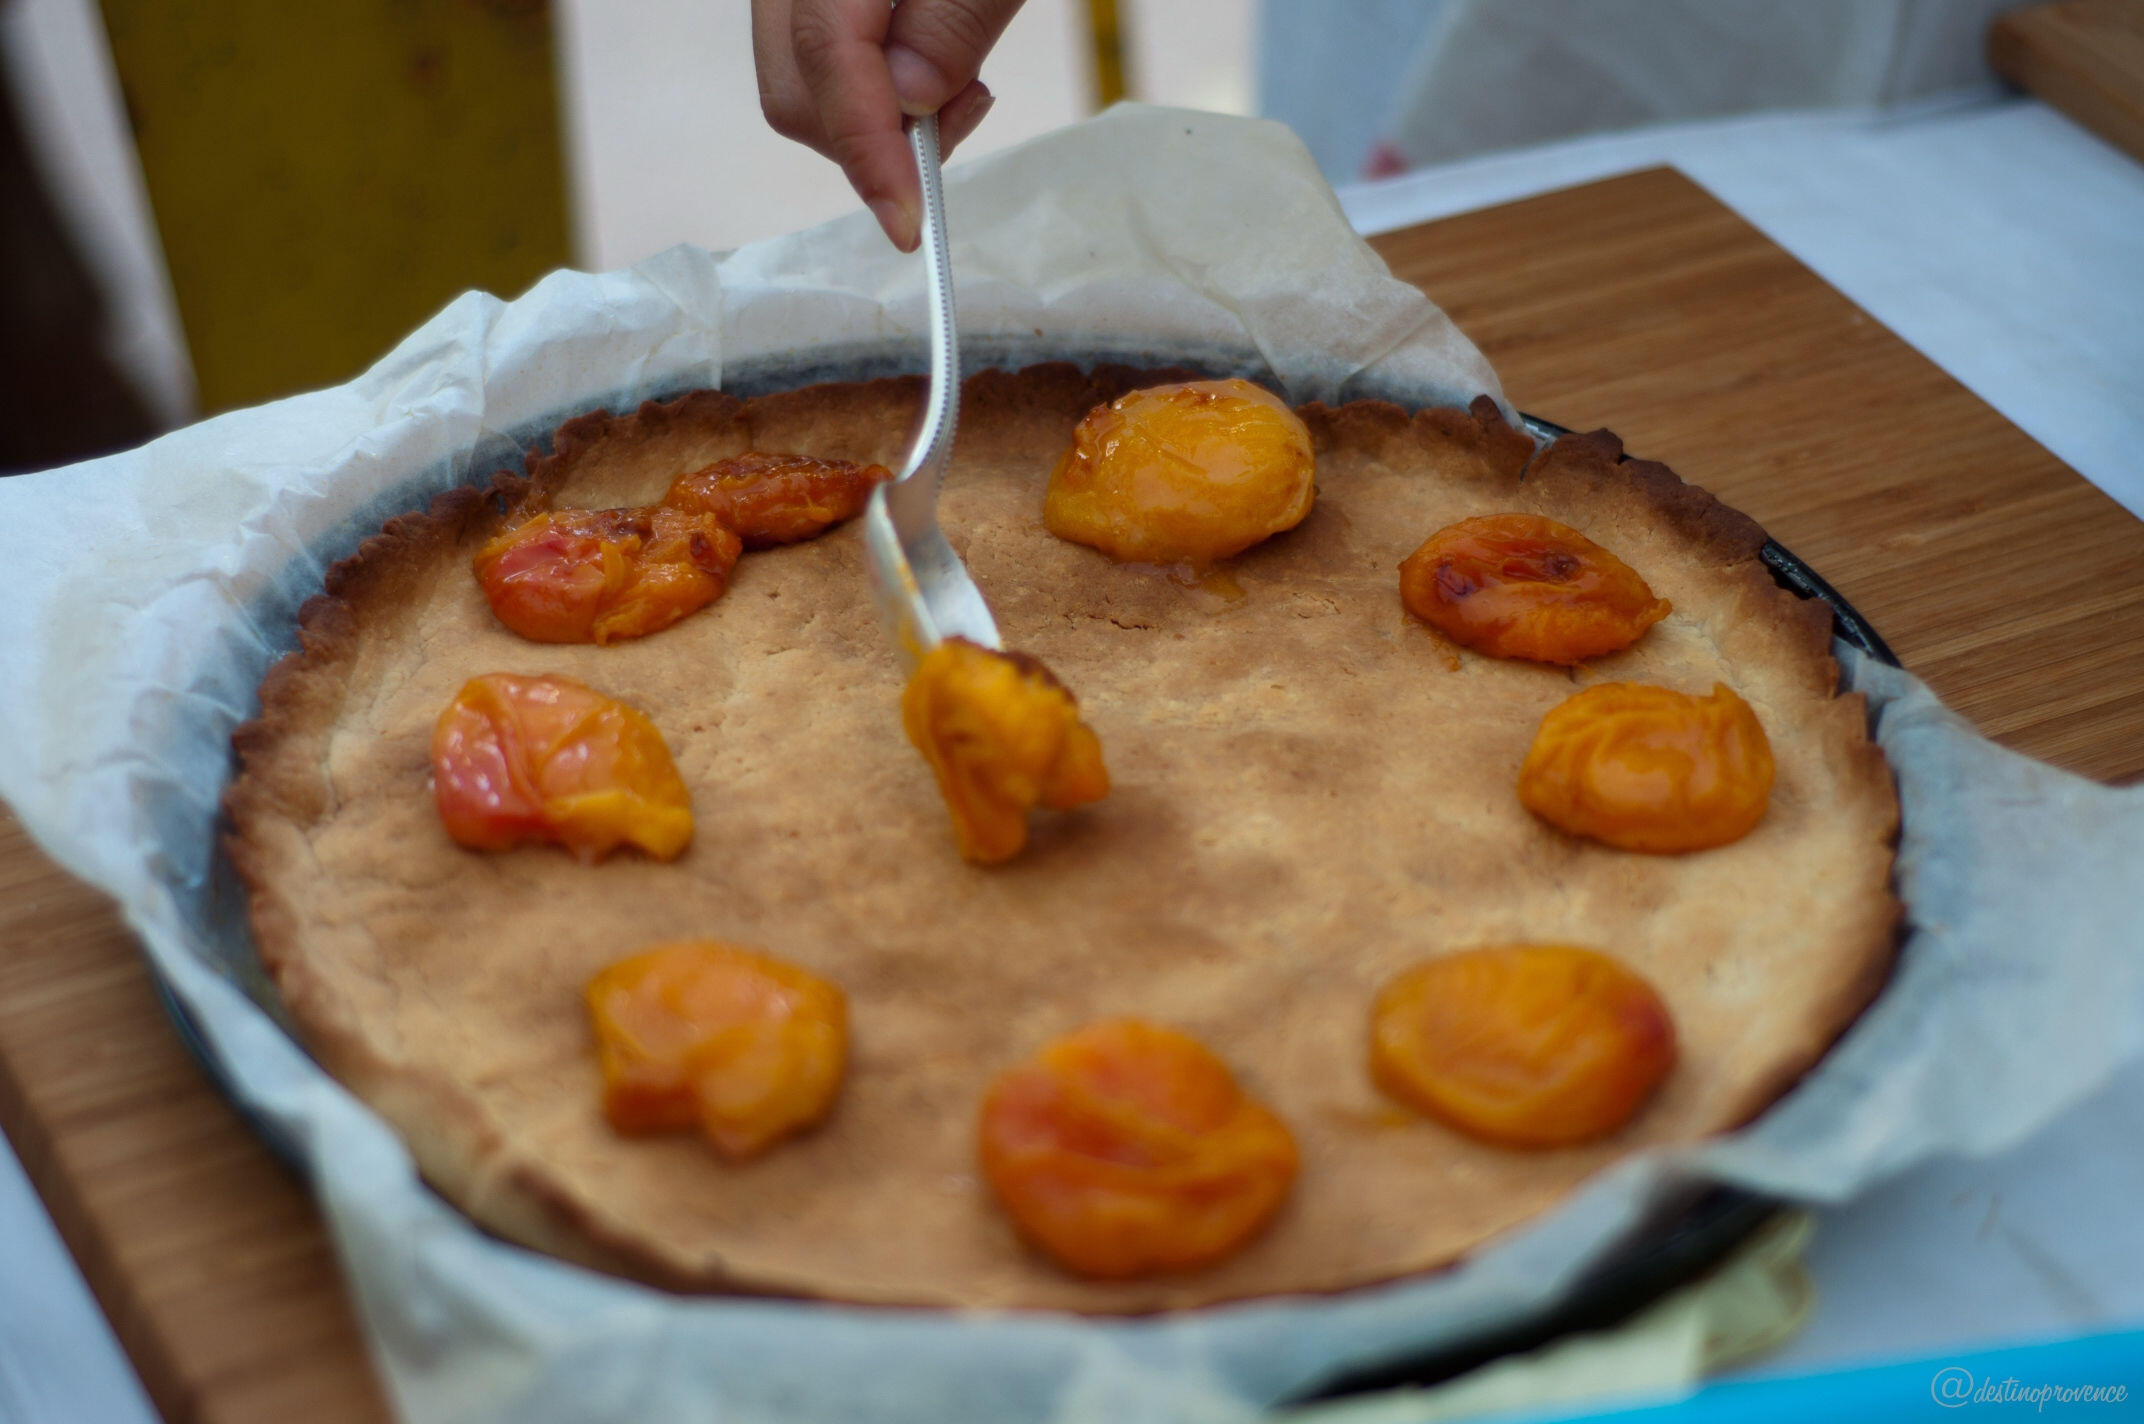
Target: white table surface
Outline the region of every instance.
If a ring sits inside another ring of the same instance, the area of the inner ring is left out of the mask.
[[[2144,167],[2034,101],[2011,99],[1876,118],[1840,114],[1763,116],[1595,138],[1469,161],[1343,190],[1342,200],[1357,228],[1369,234],[1657,163],[1681,168],[2129,509],[2144,514]],[[2134,1066],[2029,1140],[1991,1161],[1931,1163],[1845,1206],[1826,1209],[1810,1260],[1821,1301],[1811,1326],[1751,1372],[1801,1370],[1904,1353],[1926,1354],[2144,1321],[2144,1064]],[[145,1424],[153,1415],[11,1153],[0,1147],[0,1424]]]

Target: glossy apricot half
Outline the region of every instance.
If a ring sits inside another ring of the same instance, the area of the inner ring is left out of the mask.
[[[689,842],[693,825],[688,792],[656,727],[642,712],[573,680],[557,676],[487,674],[466,682],[435,723],[431,751],[435,798],[444,827],[456,842],[474,850],[501,851],[532,841],[562,844],[583,861],[596,861],[626,843],[661,861],[675,858]]]
[[[1200,571],[1302,521],[1314,500],[1314,455],[1308,429],[1280,398],[1249,382],[1230,378],[1138,389],[1089,412],[1074,429],[1073,441],[1051,474],[1044,506],[1045,524],[1057,536],[1098,549],[1121,562],[1187,566]]]
[[[1398,975],[1376,997],[1371,1024],[1371,1071],[1379,1088],[1406,1105],[1483,1141],[1515,1147],[1557,1147],[1585,1142],[1616,1131],[1633,1117],[1668,1074],[1676,1059],[1676,1030],[1663,1000],[1645,980],[1605,953],[1559,945],[1512,945],[1470,950],[1427,961]]]
[[[1235,1252],[1267,1224],[1284,1201],[1298,1169],[1294,1138],[1275,1113],[1244,1092],[1225,1063],[1189,1035],[1135,1018],[1095,1022],[1047,1045],[1033,1059],[1002,1072],[988,1089],[980,1115],[980,1155],[985,1178],[1021,1234],[1069,1271],[1096,1278],[1124,1278],[1204,1267]]]
[[[1692,852],[1728,844],[1751,832],[1766,812],[1776,767],[1764,729],[1747,702],[1720,683],[1704,698],[1653,685],[1603,682],[1571,697],[1545,715],[1519,773],[1517,793],[1528,810],[1559,829],[1627,850],[1660,853]]]
[[[1530,514],[1501,514],[1465,519],[1436,532],[1401,564],[1401,596],[1407,611],[1460,644],[1492,656],[1568,665],[1622,650],[1672,610],[1668,602],[1655,597],[1643,578],[1608,550],[1560,522]]]
[[[890,478],[883,466],[791,454],[750,452],[715,462],[677,478],[663,499],[665,506],[715,518],[741,538],[745,549],[759,549],[811,538],[861,512],[873,485]]]
[[[953,823],[959,853],[972,862],[987,864],[1011,859],[1027,844],[1029,813],[1037,807],[1061,811],[1102,798],[1110,787],[1098,737],[1080,718],[1075,699],[1039,660],[1023,654],[994,651],[957,637],[935,647],[920,661],[903,694],[902,705],[905,734],[931,767]]]
[[[564,509],[540,513],[494,536],[475,556],[472,566],[489,605],[503,624],[521,636],[537,642],[605,644],[657,632],[723,595],[742,547],[738,536],[712,516],[658,506],[628,509]]]
[[[585,992],[604,1080],[603,1109],[612,1127],[628,1135],[695,1129],[725,1157],[744,1160],[822,1120],[830,1112],[843,1076],[847,1037],[847,1003],[839,987],[799,967],[755,950],[709,940],[663,944],[606,967],[590,981]]]

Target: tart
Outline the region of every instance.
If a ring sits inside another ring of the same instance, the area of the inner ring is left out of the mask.
[[[890,465],[922,403],[919,380],[823,385],[743,401],[715,392],[569,421],[527,469],[394,520],[332,573],[302,616],[301,647],[269,673],[226,800],[261,955],[307,1045],[404,1135],[426,1177],[484,1226],[549,1252],[675,1287],[870,1302],[1134,1312],[1368,1284],[1447,1265],[1548,1208],[1624,1154],[1727,1130],[1760,1112],[1816,1060],[1883,983],[1898,911],[1888,888],[1897,803],[1858,697],[1837,695],[1827,609],[1778,589],[1759,562],[1760,528],[1599,431],[1536,450],[1485,398],[1466,411],[1365,402],[1299,411],[1316,447],[1316,502],[1301,523],[1235,556],[1226,598],[1057,537],[1043,524],[1043,491],[1078,422],[1101,401],[1185,374],[1057,365],[972,378],[940,514],[1006,635],[1061,676],[1108,750],[1109,796],[1039,818],[1019,859],[981,867],[955,855],[936,785],[902,737],[903,668],[878,623],[854,529],[745,557],[723,598],[656,634],[607,646],[526,642],[493,618],[469,562],[521,506],[599,509],[650,504],[683,472],[753,449]],[[1302,1170],[1284,1206],[1242,1251],[1208,1267],[1126,1281],[1061,1272],[993,1208],[975,1150],[976,1109],[997,1074],[1086,1023],[1125,1017],[1165,1024],[1211,1048],[1295,1136]],[[1512,1152],[1389,1099],[1368,1072],[1363,1023],[1379,988],[1427,957],[1513,942],[1605,950],[1655,988],[1675,1020],[1678,1064],[1628,1126],[1582,1145]],[[846,994],[848,1073],[829,1118],[751,1160],[722,1161],[687,1133],[625,1138],[608,1126],[583,989],[603,967],[659,943],[702,938],[756,946]],[[570,677],[639,708],[659,729],[694,802],[692,843],[668,864],[629,851],[589,865],[549,845],[484,854],[448,839],[426,784],[432,726],[458,687],[484,673]],[[1569,834],[1529,813],[1514,785],[1544,716],[1598,681],[1737,692],[1767,731],[1777,770],[1764,818],[1735,842],[1691,855],[1636,855]],[[1568,667],[1490,657],[1451,642],[1402,606],[1396,568],[1432,531],[1504,512],[1548,517],[1616,552],[1673,608],[1628,649]]]

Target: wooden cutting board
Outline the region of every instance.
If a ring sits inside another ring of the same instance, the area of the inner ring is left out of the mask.
[[[1399,274],[1426,287],[1493,359],[1518,406],[1570,426],[1613,426],[1634,451],[1663,460],[1754,516],[1833,581],[1946,698],[1999,740],[2092,776],[2127,781],[2144,773],[2144,526],[1684,177],[1656,169],[1394,233],[1375,242]],[[208,1084],[163,1017],[132,939],[102,899],[57,870],[0,815],[0,1119],[158,1405],[171,1421],[377,1421],[387,1417],[320,1221],[301,1185],[268,1154]]]
[[[2144,0],[2055,0],[2010,10],[1993,21],[1986,50],[1991,64],[2007,80],[2030,92],[2144,162]]]

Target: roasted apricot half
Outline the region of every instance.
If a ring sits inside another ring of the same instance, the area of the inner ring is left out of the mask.
[[[1029,656],[986,649],[964,638],[943,641],[922,659],[904,691],[902,706],[905,733],[932,769],[952,819],[960,855],[983,864],[1006,861],[1025,847],[1029,814],[1036,806],[1060,811],[1100,799],[1110,788],[1099,740],[1079,716],[1076,701],[1040,661]]]
[[[1704,699],[1659,686],[1603,682],[1571,697],[1546,714],[1520,770],[1517,791],[1523,805],[1557,828],[1627,850],[1661,853],[1689,852],[1725,845],[1749,833],[1765,815],[1776,768],[1764,729],[1747,702],[1722,684]]]
[[[609,966],[592,978],[584,993],[600,1053],[604,1114],[618,1132],[635,1134],[697,1129],[723,1156],[743,1160],[822,1120],[830,1111],[843,1075],[847,1038],[846,999],[838,987],[802,968],[750,949],[702,939],[661,945]]]
[[[1314,456],[1307,427],[1282,400],[1251,382],[1231,378],[1138,389],[1091,411],[1076,426],[1072,443],[1050,476],[1044,509],[1046,527],[1061,538],[1097,548],[1117,561],[1189,566],[1200,571],[1302,521],[1314,500]]]
[[[890,477],[885,467],[799,455],[752,452],[730,457],[679,477],[666,494],[662,503],[678,510],[711,516],[733,531],[750,550],[809,539],[861,512],[873,485]]]
[[[1202,1268],[1231,1254],[1263,1228],[1282,1204],[1296,1175],[1299,1154],[1290,1131],[1269,1109],[1245,1093],[1223,1061],[1184,1033],[1135,1019],[1095,1022],[1044,1047],[1034,1059],[1002,1072],[988,1090],[980,1116],[980,1155],[985,1178],[1022,1235],[1071,1272],[1100,1279]]]
[[[471,849],[500,852],[529,841],[558,842],[584,861],[596,861],[623,844],[632,844],[657,859],[670,860],[682,851],[693,833],[689,795],[655,726],[641,711],[565,677],[488,674],[466,682],[438,718],[430,746],[435,796],[444,827],[455,841]]]
[[[1540,515],[1502,514],[1465,519],[1436,532],[1401,564],[1401,595],[1408,611],[1459,644],[1493,656],[1568,665],[1622,650],[1671,610],[1627,564],[1574,529]]]
[[[655,506],[635,509],[565,509],[539,513],[491,538],[473,559],[474,573],[494,613],[511,631],[537,642],[605,644],[657,632],[723,595],[742,547],[738,536],[711,515]]]
[[[1376,998],[1371,1025],[1371,1070],[1377,1085],[1399,1101],[1477,1139],[1515,1147],[1554,1147],[1581,1143],[1613,1132],[1631,1119],[1673,1068],[1677,1037],[1667,1008],[1649,983],[1611,957],[1591,950],[1555,945],[1519,945],[1476,949],[1424,962],[1393,979]]]

